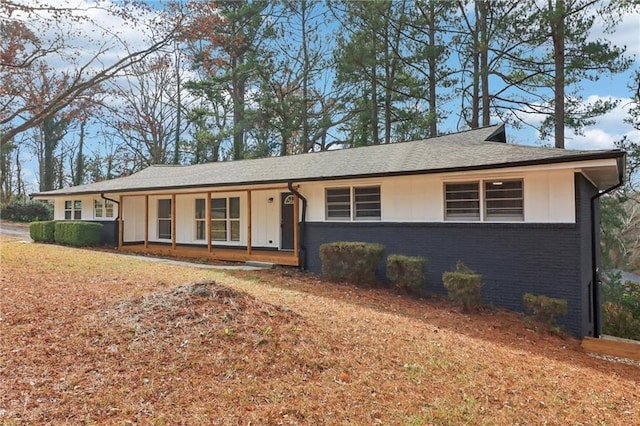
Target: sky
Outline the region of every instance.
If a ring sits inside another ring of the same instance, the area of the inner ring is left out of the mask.
[[[577,135],[567,129],[565,146],[569,149],[609,149],[615,147],[615,142],[620,140],[625,136],[640,142],[640,132],[623,121],[628,115],[632,92],[629,86],[634,70],[640,69],[640,5],[635,11],[624,16],[615,28],[614,33],[604,33],[602,23],[597,23],[591,35],[592,39],[606,39],[619,46],[626,46],[628,55],[635,60],[628,72],[611,77],[606,76],[595,82],[585,81],[582,85],[581,95],[588,100],[594,100],[600,98],[613,98],[619,100],[618,106],[611,112],[598,118],[596,124],[585,128],[583,134]],[[111,35],[105,37],[100,31],[90,32],[96,36],[93,47],[104,44],[116,46],[115,37],[120,38],[132,46],[141,41],[141,29],[133,27],[127,23],[112,16],[106,17],[97,16],[103,28],[115,27]],[[507,126],[508,142],[529,145],[553,145],[553,140],[542,141],[539,134],[531,128],[517,129]],[[27,171],[26,181],[31,182],[31,191],[37,190],[37,166],[31,159],[24,167]],[[455,131],[457,120],[455,110],[460,102],[455,100],[449,109],[453,116],[439,127],[444,131]],[[526,117],[527,122],[534,126],[542,121],[542,117],[531,114]],[[118,50],[112,50],[111,55],[104,60],[118,60]],[[85,0],[66,0],[76,5],[82,4]],[[160,7],[162,3],[157,1],[147,1],[147,3]],[[84,54],[91,54],[90,48]],[[86,29],[87,34],[92,30]]]
[[[640,142],[640,131],[636,130],[629,124],[624,122],[631,104],[632,91],[629,87],[632,81],[633,71],[640,69],[640,5],[633,13],[626,14],[616,27],[612,34],[604,34],[602,22],[597,22],[591,35],[590,40],[605,39],[618,46],[626,46],[628,55],[634,58],[634,62],[627,72],[613,76],[605,76],[594,82],[586,81],[582,84],[582,95],[586,100],[591,101],[600,98],[620,100],[618,106],[611,112],[598,118],[596,124],[585,129],[582,135],[577,135],[567,129],[566,138],[566,148],[573,149],[606,149],[615,148],[615,142],[621,140],[625,135]],[[535,145],[540,143],[540,138],[536,131],[520,132],[515,131],[515,137],[522,143]],[[530,116],[531,123],[540,123],[543,118]],[[507,128],[507,134],[514,132]]]

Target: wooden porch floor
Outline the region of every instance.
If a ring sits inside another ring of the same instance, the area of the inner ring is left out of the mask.
[[[250,255],[246,249],[226,248],[212,247],[209,253],[207,247],[176,245],[175,249],[170,245],[149,244],[145,249],[144,244],[132,244],[122,246],[119,251],[138,253],[145,253],[166,256],[171,256],[188,258],[243,262],[250,261],[267,262],[287,266],[299,266],[299,260],[297,254],[292,251],[262,250],[253,248]]]

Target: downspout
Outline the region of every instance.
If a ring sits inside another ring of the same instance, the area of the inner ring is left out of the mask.
[[[597,237],[599,228],[596,224],[596,218],[595,203],[597,199],[615,190],[623,185],[625,170],[625,156],[618,160],[619,172],[617,184],[598,193],[590,198],[591,236],[592,250],[591,254],[592,268],[592,289],[593,293],[592,306],[593,316],[594,338],[598,338],[600,335],[601,320],[600,322],[600,279],[597,262],[597,254],[600,249]]]
[[[307,199],[299,192],[293,187],[293,182],[289,181],[288,186],[289,191],[296,195],[302,202],[302,217],[298,225],[299,247],[299,251],[300,267],[302,270],[306,269],[307,259],[307,252],[306,247],[304,243],[304,237],[307,203]]]
[[[118,213],[118,214],[114,221],[119,224],[120,214],[120,202],[105,196],[104,193],[100,193],[100,197],[105,200],[110,201],[118,205],[117,209]],[[115,239],[116,243],[116,247],[120,246],[119,245],[119,240],[120,232],[119,228]]]

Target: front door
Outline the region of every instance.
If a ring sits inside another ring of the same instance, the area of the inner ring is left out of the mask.
[[[290,193],[281,193],[281,250],[294,250],[294,195]]]

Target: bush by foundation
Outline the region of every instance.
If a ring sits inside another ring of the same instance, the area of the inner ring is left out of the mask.
[[[384,250],[384,246],[376,243],[354,242],[334,242],[320,245],[320,256],[322,264],[322,277],[331,281],[346,281],[358,284],[372,284],[376,282],[375,271],[382,258]]]

